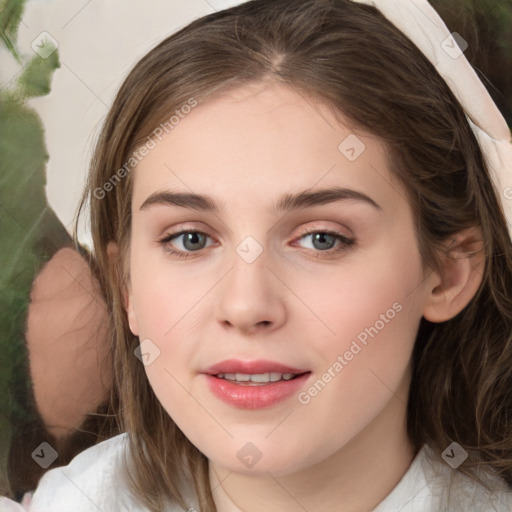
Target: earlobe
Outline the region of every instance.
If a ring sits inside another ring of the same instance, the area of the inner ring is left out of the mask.
[[[138,336],[139,334],[138,323],[137,323],[135,311],[133,307],[133,301],[130,293],[127,298],[127,308],[126,308],[129,325],[131,331],[133,335]]]
[[[447,321],[454,317],[467,306],[476,293],[482,281],[485,264],[485,252],[483,244],[481,230],[475,226],[462,231],[451,237],[446,246],[446,254],[442,255],[440,272],[433,273],[430,283],[431,289],[428,293],[428,297],[424,308],[423,315],[426,320],[437,323]]]
[[[139,331],[134,308],[133,305],[130,283],[123,283],[121,285],[122,305],[127,314],[130,330],[136,336],[138,336]],[[107,254],[110,265],[117,268],[117,274],[121,280],[122,273],[119,268],[120,263],[119,260],[119,245],[112,241],[107,244]]]

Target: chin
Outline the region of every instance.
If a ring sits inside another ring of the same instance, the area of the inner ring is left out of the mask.
[[[231,443],[227,446],[216,446],[217,450],[207,450],[203,452],[215,465],[229,471],[239,474],[257,477],[267,477],[271,475],[277,477],[287,476],[319,462],[323,457],[318,458],[318,449],[310,453],[305,452],[304,447],[300,448],[296,445],[287,447],[286,451],[280,450],[278,446],[273,446],[267,441],[266,446],[256,448],[258,443],[241,443],[237,441]],[[227,456],[234,453],[234,456]]]

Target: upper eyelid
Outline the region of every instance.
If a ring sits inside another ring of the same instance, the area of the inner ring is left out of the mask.
[[[186,233],[199,233],[215,238],[215,237],[209,234],[208,230],[200,228],[192,227],[187,227],[186,225],[178,227],[176,231],[172,232],[168,232],[163,235],[162,234],[162,238],[173,236],[177,236]],[[351,235],[345,235],[334,228],[328,227],[321,227],[313,226],[308,228],[298,228],[301,234],[309,234],[317,232],[329,232],[346,236],[348,239]]]

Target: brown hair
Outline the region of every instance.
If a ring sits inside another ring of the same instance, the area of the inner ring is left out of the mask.
[[[481,227],[486,256],[481,287],[467,307],[450,321],[435,324],[422,319],[413,352],[413,371],[407,415],[408,436],[417,451],[425,442],[440,454],[453,440],[479,457],[469,458],[457,470],[474,477],[473,465],[479,465],[502,476],[512,487],[512,437],[508,422],[512,416],[512,245],[508,235],[504,214],[479,147],[461,107],[441,77],[416,46],[374,8],[344,0],[254,0],[194,21],[162,42],[139,61],[124,82],[112,106],[98,141],[81,207],[89,200],[96,268],[110,309],[116,377],[115,395],[120,394],[120,426],[129,433],[131,459],[134,463],[133,488],[143,503],[153,511],[161,510],[168,499],[186,507],[180,489],[184,472],[193,480],[203,511],[215,511],[208,480],[208,460],[185,437],[157,400],[146,378],[143,366],[133,354],[139,340],[130,332],[122,301],[121,285],[128,279],[127,259],[131,226],[132,173],[116,181],[107,193],[97,194],[160,123],[192,98],[200,102],[249,84],[270,81],[282,83],[329,106],[335,114],[341,112],[358,128],[381,138],[389,148],[391,168],[406,190],[415,216],[417,240],[426,271],[438,268],[443,245],[454,233],[471,226]],[[107,242],[120,244],[121,264],[109,264]]]

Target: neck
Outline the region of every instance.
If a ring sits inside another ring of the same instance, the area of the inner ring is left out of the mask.
[[[321,462],[299,472],[277,478],[272,476],[254,477],[233,473],[210,463],[209,474],[213,497],[219,512],[295,512],[299,510],[335,510],[339,512],[359,512],[363,510],[372,510],[393,490],[407,470],[416,454],[407,436],[406,429],[406,406],[410,378],[406,377],[381,413],[361,432],[342,448]]]

